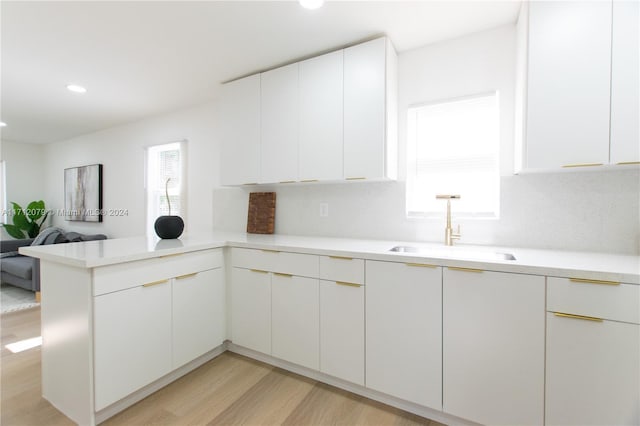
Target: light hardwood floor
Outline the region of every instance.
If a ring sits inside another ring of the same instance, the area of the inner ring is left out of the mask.
[[[440,424],[254,360],[227,352],[105,422],[104,425],[225,425],[229,424],[258,425],[436,425]],[[2,328],[0,425],[6,426],[73,425],[71,421],[59,412],[41,397],[40,366],[40,349],[36,348],[14,354],[5,348],[6,344],[38,336],[40,332],[40,308],[1,315],[0,319]]]

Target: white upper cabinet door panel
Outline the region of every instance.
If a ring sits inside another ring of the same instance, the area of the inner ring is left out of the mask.
[[[222,138],[221,143],[222,147],[221,164],[221,185],[239,185],[249,183],[258,183],[260,174],[260,75],[254,75],[223,85],[223,93],[221,131]]]
[[[529,2],[529,38],[526,167],[532,169],[550,169],[574,164],[609,163],[609,133],[611,41],[611,3],[606,1],[550,2]]]
[[[299,120],[298,85],[298,62],[290,65],[269,71],[261,74],[261,138],[262,142],[261,151],[261,177],[260,182],[267,183],[294,181],[298,179],[298,124]]]
[[[634,162],[640,161],[640,68],[639,64],[640,48],[640,24],[640,4],[636,1],[613,1],[612,63],[611,106],[611,163]]]
[[[384,177],[385,169],[386,72],[386,38],[381,38],[348,48],[344,50],[344,173],[346,178],[370,178]]]
[[[299,179],[304,180],[330,180],[343,178],[343,51],[340,50],[301,62],[299,70],[300,86],[300,129],[299,152]]]

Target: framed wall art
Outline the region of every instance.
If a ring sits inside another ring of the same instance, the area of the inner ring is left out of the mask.
[[[102,222],[102,164],[96,164],[84,166],[64,169],[65,216],[65,219],[69,221],[98,222]]]

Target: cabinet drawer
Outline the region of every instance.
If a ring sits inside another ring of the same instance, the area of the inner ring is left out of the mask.
[[[319,263],[318,256],[314,255],[255,249],[232,248],[232,265],[236,267],[288,274],[307,277],[318,278],[319,274]]]
[[[320,256],[320,278],[325,280],[334,281],[338,281],[359,284],[364,284],[364,259],[355,259],[347,257],[331,256]]]
[[[628,284],[604,282],[604,281],[547,277],[547,311],[560,312],[640,324],[640,286]]]
[[[155,258],[95,268],[93,274],[93,292],[94,296],[121,290],[157,281],[216,268],[223,266],[223,257],[221,249],[213,249]]]

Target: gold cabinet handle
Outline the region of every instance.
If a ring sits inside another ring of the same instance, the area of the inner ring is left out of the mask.
[[[571,168],[586,167],[590,167],[601,166],[604,164],[600,163],[584,163],[582,164],[572,164],[564,165],[561,167],[566,168]]]
[[[188,274],[175,277],[178,280],[180,280],[188,278],[194,277],[199,274],[197,273],[190,273],[192,274]]]
[[[433,268],[437,268],[437,265],[426,264],[418,263],[405,263],[406,266],[413,267],[420,267]]]
[[[330,259],[343,260],[352,260],[354,259],[350,257],[336,256],[329,256]]]
[[[363,284],[352,283],[340,281],[339,281],[334,282],[338,285],[344,286],[355,287],[361,287],[362,285]]]
[[[344,179],[349,180],[364,180],[367,178],[365,177],[347,177]]]
[[[167,258],[171,257],[180,256],[184,254],[185,253],[176,253],[172,254],[164,255],[160,256],[160,258]]]
[[[620,282],[601,280],[586,279],[578,278],[569,278],[570,282],[579,283],[595,284],[608,285],[618,285],[622,284]]]
[[[283,184],[287,184],[294,183],[297,181],[291,180],[287,180],[285,181],[281,181],[278,183]]]
[[[470,272],[479,273],[484,272],[484,271],[480,269],[468,268],[462,267],[448,266],[447,268],[450,270],[461,271],[466,272]]]
[[[151,287],[157,285],[163,284],[168,282],[168,280],[166,278],[165,280],[161,280],[148,283],[142,285],[142,287]]]
[[[591,321],[596,322],[602,322],[603,320],[602,318],[592,317],[579,315],[563,313],[559,312],[553,312],[554,315],[560,317],[576,319]]]
[[[275,273],[273,274],[277,276],[290,278],[294,275],[283,273],[276,273],[278,272]]]
[[[258,185],[258,183],[256,182],[252,182],[248,183],[244,183],[241,185]]]
[[[320,181],[317,179],[307,179],[299,181],[302,183],[316,182]]]
[[[265,253],[278,253],[280,252],[276,250],[262,249],[261,251]]]
[[[627,162],[618,162],[617,165],[636,165],[640,164],[640,161],[631,161]]]
[[[251,272],[267,274],[270,272],[266,271],[257,269],[250,269]]]

